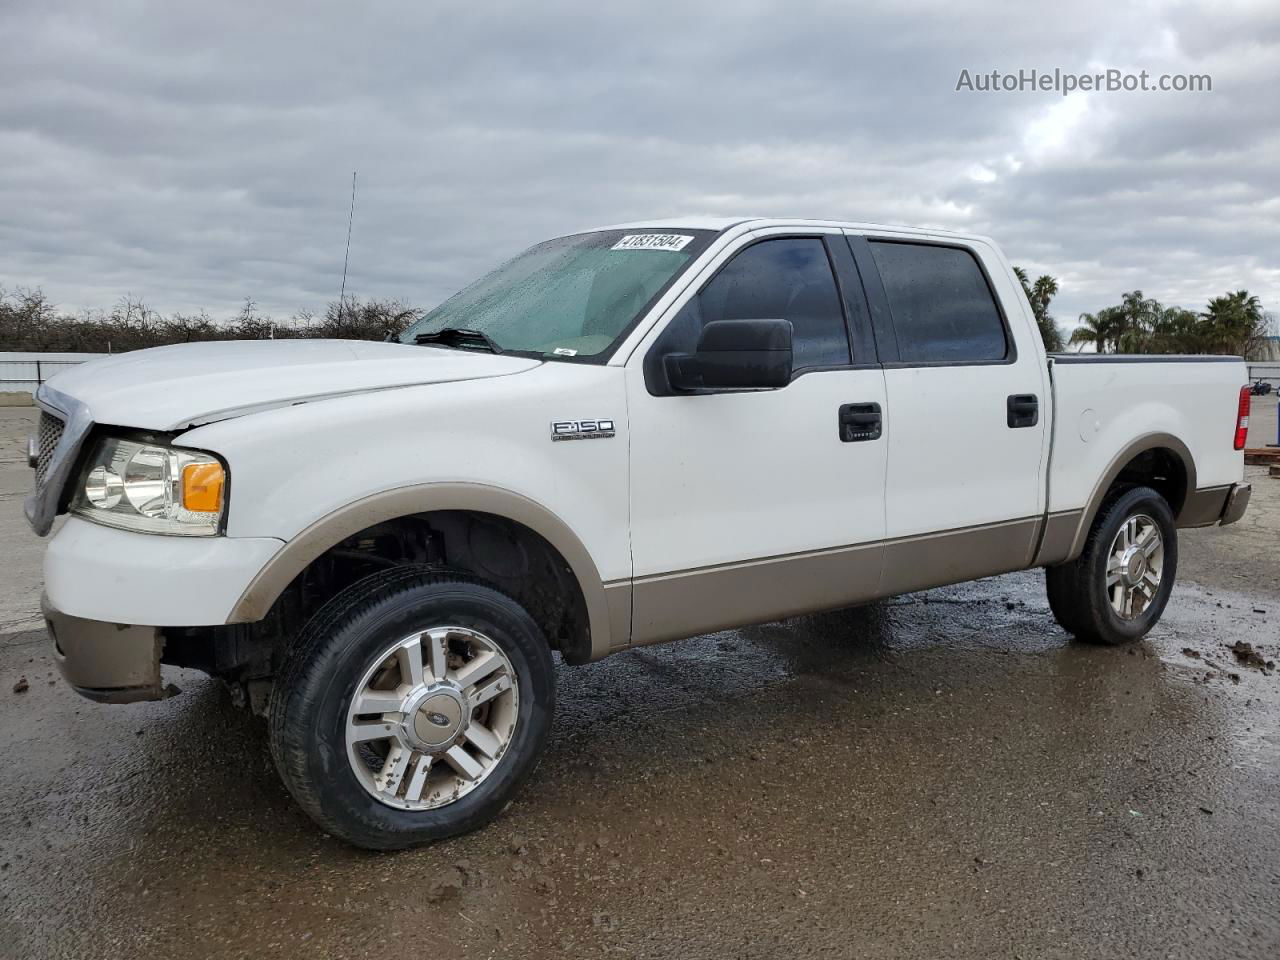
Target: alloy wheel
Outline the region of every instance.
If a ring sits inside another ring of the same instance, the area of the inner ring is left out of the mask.
[[[353,691],[346,721],[345,734],[349,764],[364,789],[381,802],[398,809],[429,810],[449,804],[475,789],[497,768],[515,732],[518,713],[519,681],[508,657],[495,641],[474,629],[444,625],[405,637],[376,657]]]
[[[1115,536],[1108,555],[1106,574],[1106,587],[1112,608],[1121,619],[1132,620],[1140,616],[1154,600],[1159,590],[1163,573],[1164,545],[1159,527],[1152,518],[1144,514],[1137,514],[1126,519]]]

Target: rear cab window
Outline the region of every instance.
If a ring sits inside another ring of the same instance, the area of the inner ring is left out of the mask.
[[[895,329],[900,364],[992,363],[1005,361],[1011,354],[1005,323],[986,277],[973,253],[964,247],[867,238],[884,290]]]

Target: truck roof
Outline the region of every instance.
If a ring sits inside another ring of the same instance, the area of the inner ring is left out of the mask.
[[[707,216],[674,216],[667,218],[630,222],[592,228],[596,230],[636,229],[696,229],[722,231],[734,226],[747,225],[754,229],[782,226],[801,226],[805,225],[854,229],[888,230],[896,232],[951,236],[959,239],[987,241],[986,236],[931,227],[888,224],[863,221],[849,221],[807,218],[732,216],[719,217]]]

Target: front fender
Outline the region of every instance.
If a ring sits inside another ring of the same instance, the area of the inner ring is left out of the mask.
[[[584,596],[588,617],[593,661],[630,642],[631,586],[627,580],[604,584],[597,566],[581,540],[565,522],[548,509],[525,496],[497,487],[478,483],[438,482],[405,486],[374,494],[343,506],[309,525],[274,555],[244,591],[227,621],[233,623],[260,621],[291,582],[311,563],[343,540],[378,523],[421,513],[450,510],[479,512],[502,517],[525,526],[544,538],[565,558]]]

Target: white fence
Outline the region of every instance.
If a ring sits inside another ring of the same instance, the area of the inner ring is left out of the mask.
[[[106,355],[95,353],[44,353],[0,352],[0,392],[25,392],[33,394],[42,383],[64,369]]]
[[[1273,362],[1248,362],[1248,377],[1250,381],[1261,379],[1272,384],[1273,386],[1280,387],[1280,361]]]

